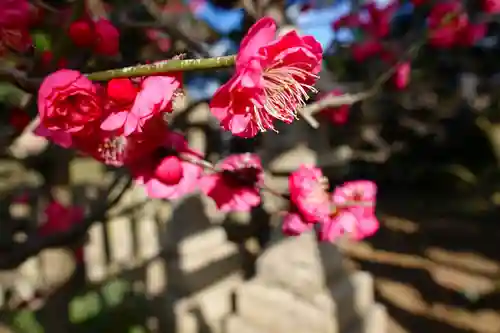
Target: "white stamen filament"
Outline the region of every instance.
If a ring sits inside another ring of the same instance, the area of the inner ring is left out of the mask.
[[[308,72],[298,67],[290,66],[278,66],[282,64],[277,64],[277,66],[268,68],[263,74],[265,82],[264,90],[265,94],[264,110],[273,118],[285,122],[289,122],[297,118],[298,111],[306,105],[306,102],[309,98],[308,92],[316,93],[317,91],[314,87],[300,82],[297,79],[303,82],[308,78],[319,78],[315,74]],[[278,132],[274,127],[272,123],[272,119],[269,120],[261,116],[259,107],[254,106],[254,118],[260,131],[264,132],[268,129]]]

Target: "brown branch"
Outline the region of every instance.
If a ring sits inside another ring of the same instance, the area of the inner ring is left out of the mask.
[[[101,197],[95,200],[92,205],[91,214],[80,222],[74,224],[67,230],[52,234],[44,237],[34,236],[30,237],[24,242],[12,247],[9,251],[0,253],[0,269],[11,269],[15,268],[24,262],[28,258],[37,254],[44,249],[58,247],[62,247],[80,240],[95,222],[105,220],[109,209],[119,202],[131,184],[132,180],[126,176],[120,175],[115,175],[115,178]],[[115,190],[124,178],[128,178],[118,193],[110,201],[106,200],[107,195]]]
[[[12,67],[4,66],[0,66],[0,81],[5,81],[14,84],[27,91],[31,93],[35,93],[41,83],[41,79],[33,78],[29,78],[25,72]]]
[[[60,12],[60,10],[48,4],[41,0],[35,0],[35,5],[36,5],[45,10],[53,14],[59,14]]]
[[[174,26],[170,25],[168,21],[162,13],[163,13],[162,9],[152,0],[141,0],[142,3],[148,12],[157,22],[137,22],[130,20],[127,16],[122,17],[122,23],[140,28],[155,28],[164,30],[165,32],[173,38],[183,41],[186,45],[201,56],[206,57],[211,57],[210,53],[206,47],[193,39],[181,30]]]
[[[412,46],[404,53],[403,58],[381,75],[369,89],[363,92],[352,94],[347,93],[339,96],[330,95],[311,104],[302,109],[301,113],[310,117],[324,109],[332,107],[338,107],[344,105],[351,105],[374,96],[379,93],[382,87],[394,74],[401,63],[409,58],[413,58],[418,52],[423,44],[419,41]],[[313,128],[317,128],[317,126],[313,126]]]

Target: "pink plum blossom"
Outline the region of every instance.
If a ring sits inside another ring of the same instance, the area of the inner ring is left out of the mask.
[[[102,113],[102,105],[101,100],[97,93],[97,88],[90,80],[81,73],[75,70],[62,69],[48,75],[43,81],[38,92],[38,112],[42,123],[44,127],[52,131],[64,131],[70,133],[81,131],[86,126],[95,121],[100,120]]]
[[[200,182],[200,187],[203,193],[212,198],[215,202],[219,210],[224,212],[237,211],[249,211],[254,207],[260,204],[261,200],[259,188],[259,184],[263,181],[263,172],[261,163],[259,157],[254,154],[247,153],[231,155],[220,162],[217,166],[218,172],[204,176]]]
[[[342,235],[347,233],[354,239],[359,240],[372,235],[379,229],[379,222],[375,215],[375,204],[377,188],[374,182],[359,180],[345,183],[334,190],[332,197],[332,203],[335,208],[330,215],[330,219],[322,224],[320,235],[321,240],[333,241]]]
[[[199,180],[202,174],[202,168],[197,164],[178,159],[176,155],[156,156],[154,154],[147,158],[143,159],[132,165],[131,169],[134,180],[139,184],[144,185],[147,195],[152,198],[177,199],[195,191],[198,187]],[[171,132],[168,135],[165,145],[166,148],[177,148],[187,147],[187,144],[180,134]],[[185,148],[182,150],[177,150],[176,153],[185,153],[194,154],[194,152]],[[176,174],[181,177],[172,176]],[[171,162],[176,159],[175,163]]]
[[[289,176],[289,190],[292,203],[296,206],[298,211],[306,222],[316,222],[324,220],[328,218],[330,211],[330,205],[329,198],[326,191],[327,189],[327,181],[322,172],[319,168],[302,165],[295,171]]]
[[[31,18],[29,1],[24,0],[0,0],[0,54],[3,54],[8,48],[24,53],[31,44],[31,37],[29,32],[30,16]]]
[[[176,92],[181,86],[180,80],[174,75],[168,76],[151,76],[143,79],[140,85],[136,88],[134,83],[128,79],[117,79],[111,80],[108,84],[108,92],[111,102],[108,106],[109,113],[101,125],[101,129],[109,131],[123,129],[123,135],[128,136],[135,132],[141,132],[145,124],[148,120],[162,112],[172,112],[172,101]]]
[[[274,121],[279,120],[286,123],[292,123],[297,117],[297,111],[305,105],[309,91],[315,92],[313,85],[318,78],[318,74],[321,68],[322,54],[322,47],[312,36],[301,37],[294,30],[276,39],[277,27],[273,19],[265,17],[257,21],[250,29],[242,41],[236,59],[235,75],[217,90],[212,99],[210,105],[211,112],[220,122],[223,129],[230,131],[236,136],[243,137],[254,137],[259,131],[274,130]]]
[[[44,137],[51,140],[54,143],[64,148],[68,148],[71,147],[72,143],[72,138],[71,134],[64,131],[51,131],[41,124],[39,124],[35,129],[33,132],[35,135]]]

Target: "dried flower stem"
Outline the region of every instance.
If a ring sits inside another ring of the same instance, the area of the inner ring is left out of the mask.
[[[153,64],[140,65],[91,73],[86,75],[89,79],[97,81],[105,81],[115,78],[149,76],[169,72],[177,72],[201,70],[225,68],[234,66],[235,62],[235,55],[227,56],[199,59],[184,59],[182,60],[174,59]]]

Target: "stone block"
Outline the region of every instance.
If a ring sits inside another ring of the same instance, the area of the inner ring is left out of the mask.
[[[388,322],[387,311],[385,307],[381,304],[375,303],[370,308],[363,322],[363,333],[386,333],[388,330]]]
[[[291,124],[276,123],[276,128],[278,132],[270,131],[263,133],[262,138],[263,146],[263,150],[269,153],[268,157],[276,156],[276,153],[280,153],[293,148],[303,143],[307,142],[308,130],[309,130],[307,122],[302,121],[298,121]]]
[[[233,310],[234,304],[234,292],[238,285],[240,285],[242,281],[242,276],[238,273],[234,273],[221,279],[214,284],[196,294],[192,298],[194,303],[201,311],[203,317],[209,321],[217,320],[227,315]]]
[[[194,150],[203,154],[205,154],[205,153],[207,149],[207,140],[205,132],[202,129],[198,128],[193,128],[188,130],[187,135],[187,139],[189,143],[190,148]]]
[[[70,164],[70,173],[71,181],[73,185],[80,185],[93,184],[97,185],[102,183],[102,178],[105,171],[102,164],[92,159],[87,158],[77,157]]]
[[[352,323],[353,324],[344,331],[347,333],[387,333],[387,315],[385,307],[380,304],[376,303],[371,305],[368,311],[364,317],[359,320]]]
[[[315,296],[313,301],[315,305],[322,309],[325,313],[329,313],[336,318],[339,332],[344,332],[354,323],[362,320],[372,304],[374,303],[373,294],[373,284],[371,276],[367,273],[363,272],[355,272],[354,274],[345,277],[341,282],[331,284],[325,292],[319,293]]]
[[[296,170],[300,165],[316,165],[317,160],[317,156],[316,152],[311,149],[304,144],[301,144],[281,154],[277,155],[273,155],[272,160],[269,161],[269,171],[276,173],[289,173]]]
[[[287,238],[267,249],[257,261],[257,273],[260,279],[264,280],[267,284],[279,286],[306,299],[324,290],[327,285],[334,281],[338,280],[344,274],[342,266],[342,256],[336,247],[331,244],[321,243],[317,241],[314,233],[308,233],[301,236],[292,238]]]
[[[149,262],[145,270],[145,293],[149,296],[156,296],[160,295],[165,292],[167,285],[168,276],[166,276],[167,269],[165,261],[161,258],[157,258]]]
[[[211,250],[227,243],[226,233],[223,227],[211,227],[195,234],[189,236],[180,241],[176,246],[176,252],[179,257],[187,257],[192,255],[197,256],[197,255],[205,253],[209,254]]]
[[[195,254],[180,257],[175,260],[167,261],[169,287],[175,289],[177,293],[186,294],[198,291],[231,274],[240,271],[241,267],[241,257],[236,245],[228,242],[214,248],[210,251],[205,252],[201,251]]]
[[[306,299],[292,293],[288,289],[271,285],[267,285],[267,281],[257,278],[239,287],[236,293],[237,314],[247,321],[257,326],[270,330],[274,333],[285,332],[320,332],[337,333],[344,332],[357,322],[361,323],[370,308],[374,304],[373,295],[373,282],[371,276],[364,272],[357,272],[352,275],[348,276],[338,283],[334,283]]]
[[[261,327],[273,333],[289,332],[300,333],[309,333],[314,332],[323,333],[337,333],[335,323],[335,319],[330,313],[326,312],[310,303],[290,293],[285,289],[265,285],[262,281],[254,280],[238,288],[236,295],[237,313],[245,320],[253,324],[257,327]]]
[[[189,124],[203,124],[208,122],[211,116],[211,115],[208,104],[206,103],[201,103],[197,105],[192,109],[187,117]]]
[[[209,288],[189,296],[185,297],[177,297],[172,293],[169,298],[170,306],[173,310],[175,317],[174,321],[177,327],[176,332],[187,333],[195,333],[202,332],[204,328],[209,327],[212,333],[222,332],[223,323],[233,308],[233,292],[236,286],[241,283],[241,276],[237,274],[233,274],[220,280]]]
[[[104,230],[104,225],[98,223],[92,226],[89,231],[89,240],[86,244],[84,248],[84,255],[86,268],[86,272],[88,280],[92,282],[98,282],[102,281],[106,278],[107,270],[107,262],[105,246]]]
[[[213,226],[209,217],[207,216],[205,204],[201,199],[199,195],[192,195],[181,198],[183,199],[171,203],[172,209],[171,219],[166,224],[164,233],[162,236],[162,242],[167,249],[178,246],[178,244],[189,237],[206,230]]]
[[[235,315],[232,315],[225,319],[224,326],[224,333],[276,333],[271,331],[260,328],[255,326],[251,323],[239,316]]]
[[[160,231],[154,218],[152,218],[145,216],[136,225],[136,237],[138,244],[138,254],[141,259],[147,261],[154,257],[159,255],[162,250],[159,239],[158,234]]]
[[[117,264],[121,266],[128,267],[133,264],[134,252],[133,246],[134,242],[133,238],[130,218],[126,216],[120,216],[114,218],[106,223],[105,227],[108,231],[107,234],[110,248],[111,260],[112,263]]]

